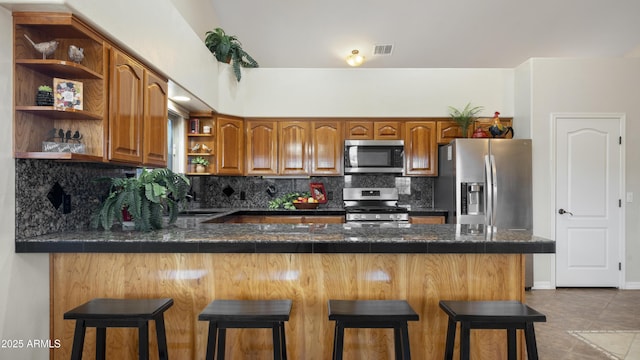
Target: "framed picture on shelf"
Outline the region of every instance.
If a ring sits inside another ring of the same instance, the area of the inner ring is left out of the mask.
[[[322,183],[310,183],[310,192],[312,197],[319,203],[325,203],[327,202],[327,198],[324,186]]]
[[[83,110],[83,83],[78,81],[69,80],[57,78],[53,78],[54,105],[55,109],[64,110],[68,109]]]

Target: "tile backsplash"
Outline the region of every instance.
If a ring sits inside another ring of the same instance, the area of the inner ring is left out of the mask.
[[[433,179],[428,177],[399,177],[392,175],[352,175],[343,177],[280,178],[242,177],[218,177],[214,176],[206,177],[191,177],[196,200],[192,206],[204,208],[266,208],[270,200],[291,192],[302,192],[310,190],[310,183],[323,183],[329,201],[321,207],[330,208],[343,208],[342,191],[343,187],[398,187],[400,192],[399,203],[418,207],[433,207]]]
[[[15,206],[16,218],[16,240],[49,233],[88,228],[91,215],[108,192],[108,184],[94,181],[101,177],[125,176],[125,174],[135,172],[135,168],[99,164],[66,162],[42,160],[16,159],[16,202]],[[397,187],[400,193],[399,204],[417,207],[433,207],[433,179],[428,177],[399,177],[392,175],[350,175],[352,176],[297,178],[272,178],[232,176],[192,176],[192,194],[196,198],[186,206],[193,208],[267,208],[270,200],[290,192],[302,192],[310,190],[310,183],[314,182],[323,183],[329,201],[322,208],[343,208],[342,191],[343,187]],[[65,207],[60,200],[60,194],[68,194],[70,201],[70,210],[65,214]]]
[[[124,176],[125,172],[134,172],[133,168],[122,168],[98,164],[76,163],[41,160],[16,159],[16,186],[15,191],[16,235],[17,239],[55,232],[88,228],[90,216],[100,203],[100,199],[108,193],[108,184],[93,181],[100,177],[106,177]],[[63,203],[56,208],[53,204],[60,200],[52,195],[61,191],[70,197],[70,212],[65,214]]]

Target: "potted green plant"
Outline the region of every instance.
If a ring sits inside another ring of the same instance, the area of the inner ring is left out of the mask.
[[[209,160],[201,156],[197,156],[199,157],[195,157],[192,161],[192,163],[196,165],[196,172],[201,173],[206,172],[206,167],[210,164]]]
[[[54,101],[53,92],[51,87],[47,85],[42,85],[38,87],[38,89],[36,97],[36,105],[41,106],[52,106],[54,105]]]
[[[119,177],[109,178],[99,178],[98,181],[107,181],[111,184],[109,194],[91,218],[91,227],[95,229],[101,227],[108,231],[116,220],[121,223],[126,220],[122,217],[130,215],[136,230],[146,231],[163,228],[163,216],[166,211],[170,224],[174,223],[180,210],[179,206],[187,199],[190,186],[190,182],[184,175],[175,173],[167,168],[149,170],[143,169],[139,177],[123,178]]]
[[[220,28],[217,28],[212,31],[206,31],[205,44],[210,51],[215,56],[218,61],[226,63],[231,63],[237,81],[241,81],[241,67],[250,68],[256,68],[260,66],[247,52],[243,50],[242,45],[235,35],[227,35],[224,30]]]
[[[462,110],[449,106],[450,115],[462,129],[463,137],[468,137],[468,131],[469,127],[475,118],[478,113],[483,110],[483,106],[478,106],[472,107],[470,102]]]

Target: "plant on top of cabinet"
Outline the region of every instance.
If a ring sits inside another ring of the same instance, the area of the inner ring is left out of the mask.
[[[100,227],[106,230],[110,230],[115,220],[121,223],[124,221],[123,215],[130,214],[137,230],[146,231],[163,228],[163,212],[168,211],[169,225],[176,221],[180,208],[186,201],[190,187],[190,181],[182,174],[177,174],[166,168],[159,168],[151,170],[143,169],[141,174],[137,177],[125,178],[118,177],[114,178],[99,178],[98,181],[107,181],[111,184],[109,195],[91,217],[91,226],[94,230]]]
[[[242,47],[242,45],[235,35],[227,35],[224,30],[220,28],[217,28],[213,31],[206,31],[205,44],[210,51],[216,58],[220,62],[227,63],[231,63],[237,81],[241,81],[241,67],[250,68],[256,68],[260,66]]]
[[[471,103],[468,103],[462,110],[449,106],[450,116],[461,126],[463,135],[466,137],[468,133],[468,127],[472,124],[475,117],[479,112],[483,110],[482,106],[471,107]]]

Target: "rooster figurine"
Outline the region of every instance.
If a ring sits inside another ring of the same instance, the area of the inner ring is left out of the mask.
[[[68,54],[69,58],[70,59],[76,63],[80,63],[83,59],[84,58],[83,49],[74,45],[70,45],[68,50]]]
[[[57,48],[59,43],[59,42],[55,40],[44,42],[39,43],[35,43],[31,38],[29,38],[27,34],[24,34],[24,36],[32,45],[38,52],[42,53],[43,59],[46,59],[47,56],[53,54]]]

